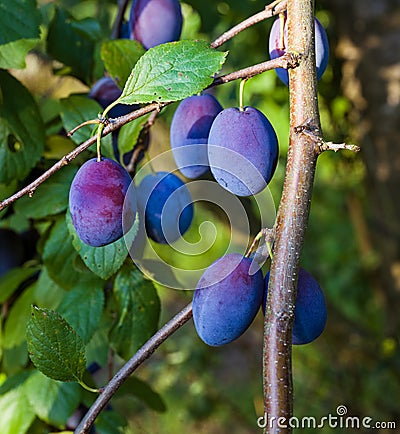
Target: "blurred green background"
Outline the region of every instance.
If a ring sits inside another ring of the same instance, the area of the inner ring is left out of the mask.
[[[398,332],[400,320],[399,204],[397,199],[400,183],[400,142],[398,129],[400,92],[399,56],[400,34],[399,1],[355,1],[351,3],[331,0],[316,2],[316,13],[328,33],[331,54],[329,66],[319,85],[322,128],[326,141],[355,143],[361,147],[359,155],[346,152],[322,154],[318,162],[310,219],[301,263],[319,282],[326,296],[328,307],[328,322],[324,334],[314,343],[293,348],[293,374],[295,391],[294,414],[299,417],[336,415],[336,407],[346,405],[350,416],[371,417],[373,421],[396,421],[400,426],[400,357]],[[148,382],[162,397],[166,406],[166,412],[156,412],[135,398],[114,398],[112,406],[128,418],[129,426],[125,433],[168,434],[173,433],[242,434],[261,432],[256,419],[263,415],[262,377],[262,343],[263,319],[260,313],[252,325],[241,338],[225,347],[209,349],[197,336],[191,321],[169,339],[137,372],[138,377]],[[289,122],[288,90],[277,78],[273,70],[249,80],[245,90],[245,104],[255,106],[267,115],[277,132],[280,146],[279,166],[269,188],[278,208],[285,170]],[[245,18],[263,9],[265,4],[258,0],[207,1],[187,0],[184,5],[185,25],[183,37],[199,37],[210,41]],[[230,72],[268,59],[268,33],[273,18],[245,31],[223,46],[230,54],[222,72]],[[93,16],[101,22],[105,33],[109,32],[116,10],[115,3],[103,0],[93,1],[58,0],[77,18]],[[162,309],[161,325],[191,299],[191,294],[159,287]],[[150,151],[151,156],[168,148],[168,126],[175,108],[175,103],[165,110],[155,126]],[[239,84],[235,82],[216,88],[215,93],[224,108],[237,105]],[[25,83],[35,94],[41,94],[40,80],[22,74]],[[349,432],[344,428],[331,429],[325,426],[320,432]],[[85,86],[73,81],[74,90],[85,91]],[[227,229],[220,223],[221,234]],[[377,431],[361,428],[359,432]],[[255,223],[252,235],[258,231]]]

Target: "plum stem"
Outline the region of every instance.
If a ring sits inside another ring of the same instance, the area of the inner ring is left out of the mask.
[[[239,108],[242,113],[244,110],[244,88],[248,78],[245,78],[240,81],[239,94]]]
[[[151,337],[132,357],[114,376],[102,390],[100,394],[95,401],[79,424],[75,431],[76,434],[83,434],[88,433],[96,418],[126,379],[147,359],[148,359],[163,342],[177,330],[185,324],[192,316],[192,304],[191,302],[178,313]]]
[[[79,381],[79,383],[81,386],[82,387],[86,390],[93,393],[99,393],[101,389],[93,388],[89,386],[85,383],[83,381]]]
[[[77,131],[81,128],[88,125],[97,124],[97,125],[101,123],[101,120],[99,119],[93,119],[84,122],[75,127],[71,130],[67,132],[67,137],[70,137]]]

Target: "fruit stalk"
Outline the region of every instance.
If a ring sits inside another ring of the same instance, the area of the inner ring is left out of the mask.
[[[312,190],[317,158],[320,151],[318,145],[321,140],[321,132],[317,98],[314,32],[314,0],[288,0],[288,52],[300,54],[301,59],[298,67],[289,71],[290,106],[290,133],[287,166],[282,196],[275,225],[275,238],[265,319],[264,330],[264,354],[263,358],[264,378],[264,406],[268,421],[265,432],[272,433],[292,432],[287,423],[293,412],[293,395],[291,355],[292,332],[297,282],[300,258],[309,215]],[[279,417],[285,417],[286,428],[279,427],[277,421]]]

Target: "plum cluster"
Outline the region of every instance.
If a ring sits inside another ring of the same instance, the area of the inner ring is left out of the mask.
[[[265,308],[268,292],[269,272],[264,279],[260,269],[251,275],[250,269],[253,260],[235,253],[221,257],[207,268],[200,279],[196,287],[193,298],[193,319],[196,330],[200,338],[207,344],[211,346],[220,346],[233,341],[243,334],[253,321],[261,305]],[[299,273],[292,339],[293,344],[298,345],[310,343],[322,333],[326,324],[327,314],[324,295],[319,285],[312,275],[301,267]]]
[[[272,60],[286,54],[287,40],[287,16],[286,13],[279,18],[275,20],[271,28],[269,39],[269,53]],[[314,19],[315,29],[315,45],[316,69],[317,79],[319,80],[325,71],[328,64],[329,56],[329,44],[326,32],[322,25],[317,18]],[[286,69],[280,68],[275,69],[275,70],[279,78],[287,87],[289,82],[288,72]],[[283,29],[283,36],[282,33],[282,27]]]

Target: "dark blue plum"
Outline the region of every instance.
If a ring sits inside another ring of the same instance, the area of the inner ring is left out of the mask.
[[[243,111],[238,108],[229,108],[224,110],[217,115],[211,127],[209,135],[208,154],[210,169],[216,180],[220,185],[232,193],[239,196],[247,196],[256,194],[264,189],[273,176],[277,163],[279,150],[277,136],[271,124],[262,112],[252,107],[245,107]]]
[[[24,245],[23,240],[20,235],[10,229],[2,228],[0,230],[0,276],[1,276],[11,269],[20,266],[23,262],[25,257],[24,250]]]
[[[201,339],[210,346],[220,346],[231,342],[241,336],[253,321],[262,303],[264,288],[263,274],[260,270],[253,274],[248,274],[253,259],[246,258],[239,254],[233,253],[221,257],[207,268],[200,279],[195,290],[193,300],[193,319],[196,330]]]
[[[181,34],[183,21],[181,6],[179,0],[133,0],[130,12],[130,17],[129,21],[130,29],[130,38],[138,41],[147,49],[163,43],[175,41],[179,39]]]
[[[189,191],[182,180],[172,173],[164,172],[159,172],[155,174],[149,174],[143,179],[138,187],[137,192],[138,207],[140,212],[140,216],[144,216],[146,232],[151,239],[159,243],[166,244],[172,243],[179,239],[188,229],[193,219],[193,208],[192,199]]]
[[[327,319],[327,310],[324,295],[318,283],[311,274],[301,267],[299,271],[297,292],[294,316],[294,320],[292,338],[292,344],[299,345],[310,343],[319,337],[323,331],[325,327]],[[268,289],[269,273],[265,277],[264,310],[265,311]]]
[[[325,30],[319,21],[315,17],[315,41],[316,59],[317,79],[319,80],[322,76],[327,66],[329,58],[329,45],[327,36]],[[287,39],[287,19],[285,14],[285,17],[283,47],[282,48],[281,27],[280,17],[272,25],[269,38],[269,52],[271,59],[274,59],[281,56],[286,53]],[[275,71],[282,82],[287,86],[289,82],[288,71],[283,68],[277,68]]]
[[[136,212],[136,201],[133,188],[129,189],[129,197],[126,197],[128,188],[132,180],[128,172],[121,166],[113,160],[104,158],[99,162],[94,158],[84,163],[77,173],[71,185],[69,197],[69,206],[73,224],[80,239],[87,244],[94,247],[104,246],[117,240],[123,236],[122,221],[122,212],[125,199],[129,201],[129,206],[132,210],[132,213]]]
[[[215,118],[223,109],[215,97],[209,94],[191,96],[183,100],[176,109],[171,123],[170,134],[171,147],[177,166],[183,175],[191,179],[199,177],[208,170],[208,164],[207,147],[209,132],[212,124]]]
[[[122,91],[115,82],[112,78],[107,76],[108,77],[103,77],[94,83],[88,95],[91,98],[98,102],[101,106],[104,109],[110,105],[113,102],[119,98],[122,93]],[[131,105],[119,104],[114,107],[108,112],[108,117],[115,118],[129,113],[137,108],[137,106]]]

